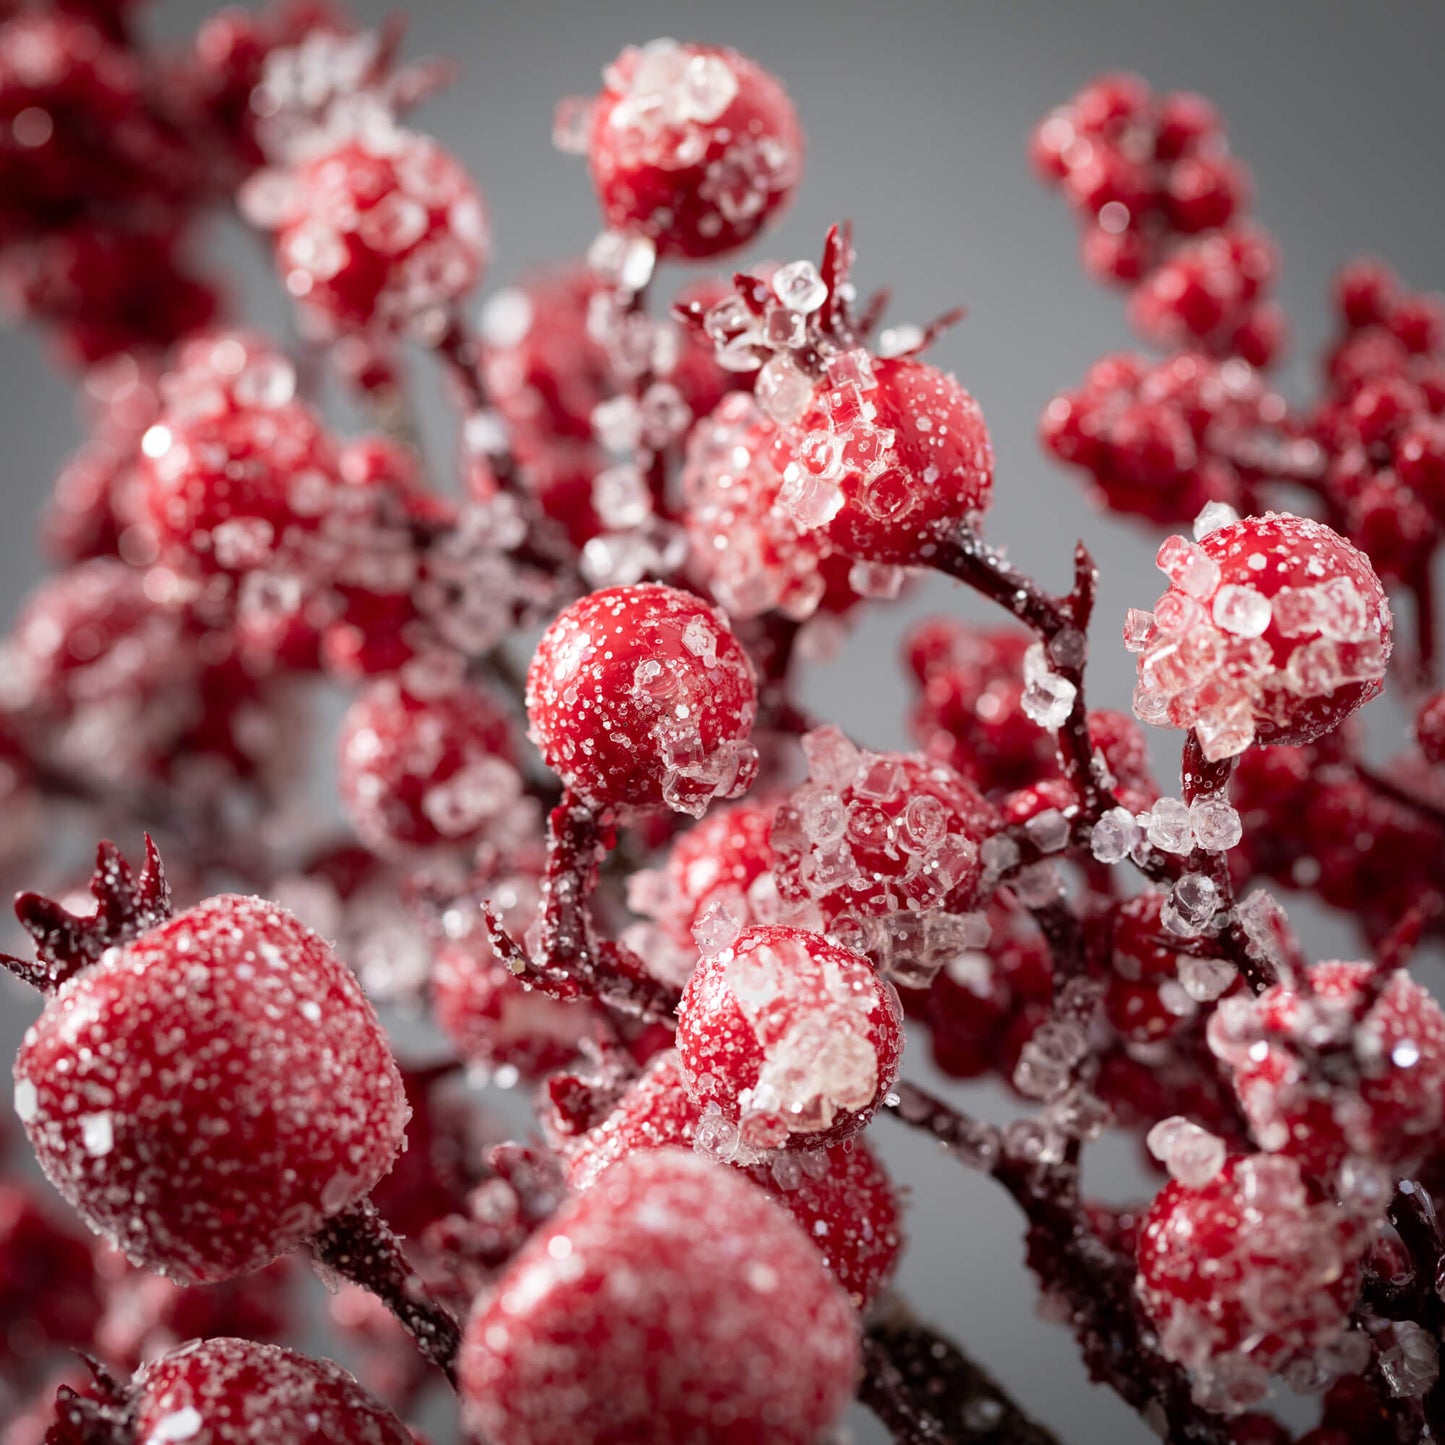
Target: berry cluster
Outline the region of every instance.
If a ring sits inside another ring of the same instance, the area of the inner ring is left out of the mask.
[[[880,330],[883,299],[859,300],[850,228],[830,228],[819,261],[753,262],[658,293],[660,265],[736,254],[790,203],[802,182],[803,135],[782,82],[731,48],[660,40],[620,53],[596,96],[560,106],[555,139],[588,161],[604,228],[580,258],[531,271],[467,317],[491,247],[487,205],[458,160],[403,122],[446,67],[398,65],[396,30],[362,31],[322,0],[216,15],[178,57],[155,56],[120,3],[0,0],[0,274],[81,364],[92,437],[60,475],[43,528],[57,568],[0,640],[0,860],[29,882],[7,971],[42,997],[14,1064],[14,1108],[32,1154],[88,1234],[60,1215],[18,1163],[0,1175],[0,1401],[7,1445],[412,1445],[423,1411],[493,1445],[816,1445],[857,1397],[902,1441],[1048,1442],[1053,1436],[895,1293],[907,1198],[873,1147],[889,1119],[925,1132],[1013,1197],[1048,1317],[1071,1327],[1090,1372],[1172,1441],[1290,1445],[1266,1405],[1273,1378],[1324,1401],[1308,1445],[1445,1437],[1438,1353],[1445,1271],[1445,1012],[1405,965],[1445,918],[1445,695],[1433,690],[1429,569],[1445,528],[1443,313],[1369,262],[1347,269],[1322,401],[1297,411],[1259,375],[1282,345],[1271,243],[1246,221],[1247,182],[1206,102],[1108,76],[1041,123],[1033,157],[1083,216],[1088,269],[1133,287],[1132,317],[1163,357],[1108,356],[1046,410],[1043,440],[1111,509],[1162,526],[1163,597],[1122,619],[1139,678],[1131,714],[1091,705],[1085,681],[1098,574],[1081,543],[1067,592],[1051,593],[983,540],[995,459],[979,403],[923,353],[958,315]],[[799,666],[927,570],[961,581],[1008,617],[1004,626],[926,619],[905,642],[914,751],[885,751],[800,707]],[[181,260],[204,208],[224,202],[260,234],[295,310],[304,355],[231,323]],[[1310,963],[1265,882],[1310,892],[1355,922],[1369,959]],[[1095,1198],[1087,1150],[1110,1127],[1134,1138],[1160,1186],[1152,1202]],[[361,1379],[298,1353],[297,1254],[336,1287],[327,1319]],[[439,372],[457,425],[450,487],[423,455],[412,406],[419,362]],[[1376,767],[1351,719],[1392,680],[1416,716],[1412,748]],[[973,1118],[908,1077],[921,1050],[948,1079],[989,1079],[1014,1093],[1009,1124]],[[77,842],[118,827],[149,830],[139,871],[104,842],[87,892],[71,868]],[[1182,735],[1178,785],[1154,775],[1144,723]],[[1416,648],[1400,666],[1387,587],[1415,596]],[[519,1143],[484,1090],[517,1089],[535,1125]],[[318,405],[325,383],[366,420],[349,436]],[[307,786],[324,758],[335,768],[336,820]],[[430,1063],[395,1057],[420,1032]]]

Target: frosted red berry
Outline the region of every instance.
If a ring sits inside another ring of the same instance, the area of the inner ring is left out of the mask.
[[[1360,1282],[1358,1229],[1342,1209],[1314,1194],[1292,1159],[1253,1155],[1229,1159],[1212,1179],[1196,1187],[1174,1180],[1155,1197],[1138,1234],[1138,1294],[1158,1330],[1162,1352],[1190,1369],[1197,1399],[1226,1413],[1256,1402],[1268,1389],[1268,1373],[1337,1339],[1345,1327]]]
[[[1209,1040],[1214,1052],[1228,1066],[1240,1104],[1260,1147],[1297,1158],[1312,1174],[1326,1176],[1351,1155],[1376,1161],[1404,1175],[1440,1153],[1439,1134],[1445,1118],[1445,1014],[1433,996],[1401,970],[1379,982],[1370,963],[1326,962],[1309,968],[1302,985],[1277,984],[1255,1000],[1233,999],[1210,1019]],[[1311,1063],[1324,1050],[1332,1053],[1335,1066],[1323,1072]],[[1366,992],[1381,983],[1377,997]]]
[[[15,1104],[42,1168],[86,1222],[140,1264],[186,1283],[219,1280],[258,1269],[314,1234],[327,1218],[359,1201],[391,1166],[401,1147],[408,1110],[401,1081],[377,1017],[351,973],[325,943],[283,909],[258,899],[225,895],[209,900],[104,952],[60,984],[26,1037],[15,1063]]]
[[[460,681],[437,690],[414,691],[392,678],[373,682],[352,704],[341,724],[339,786],[346,814],[364,843],[383,853],[407,848],[462,844],[475,839],[520,796],[522,786],[510,721],[503,704],[478,684]]]
[[[433,141],[382,122],[327,145],[323,139],[313,152],[283,171],[258,173],[242,190],[242,205],[252,223],[274,232],[277,265],[288,293],[324,327],[346,331],[373,327],[388,333],[444,325],[446,312],[476,286],[490,254],[490,231],[480,192],[459,162]]]
[[[668,807],[700,817],[712,799],[736,796],[753,780],[757,755],[748,740],[756,712],[756,688],[750,662],[721,614],[691,595],[667,586],[644,584],[592,592],[562,612],[543,635],[528,671],[526,702],[531,736],[548,764],[580,798],[596,806],[647,810]]]
[[[614,1166],[534,1237],[471,1318],[459,1363],[465,1418],[473,1430],[509,1445],[601,1445],[624,1440],[640,1445],[747,1445],[762,1438],[783,1445],[809,1445],[839,1417],[852,1393],[858,1353],[856,1316],[799,1225],[744,1178],[718,1165],[671,1149],[636,1155]]]
[[[1159,551],[1158,563],[1171,585],[1152,613],[1130,613],[1125,643],[1140,656],[1134,711],[1146,723],[1195,729],[1207,759],[1236,756],[1255,742],[1303,743],[1323,735],[1380,691],[1391,647],[1391,613],[1385,593],[1367,557],[1325,524],[1288,514],[1268,513],[1209,530],[1196,545],[1181,537],[1168,538]]]
[[[701,959],[684,992],[678,1013],[677,1045],[692,1095],[705,1114],[715,1109],[723,1123],[735,1127],[741,1148],[751,1151],[818,1148],[844,1139],[864,1128],[897,1076],[903,1042],[901,1009],[895,989],[879,977],[868,960],[804,929],[760,925],[742,931],[730,944]]]
[[[801,177],[803,137],[791,102],[779,81],[751,59],[725,47],[659,40],[623,51],[604,73],[604,87],[593,104],[587,147],[588,162],[607,225],[615,231],[633,231],[652,239],[660,255],[703,257],[721,255],[745,244],[786,205]]]
[[[1445,692],[1433,694],[1422,704],[1416,714],[1415,735],[1421,751],[1430,763],[1437,765],[1445,762]]]
[[[974,524],[988,508],[992,489],[993,449],[980,407],[955,378],[915,359],[871,360],[863,352],[845,352],[813,392],[811,403],[796,424],[782,433],[774,450],[785,481],[779,498],[805,526],[814,527],[845,556],[904,566],[926,560],[938,538],[951,527]]]
[[[30,1379],[56,1350],[90,1346],[100,1304],[100,1284],[96,1274],[91,1240],[69,1220],[55,1218],[30,1185],[17,1180],[0,1183],[0,1373],[11,1379]]]
[[[317,1360],[277,1347],[241,1339],[219,1338],[191,1342],[143,1366],[125,1392],[137,1442],[183,1441],[193,1437],[206,1440],[208,1445],[252,1445],[261,1421],[268,1436],[295,1445],[413,1445],[413,1436],[390,1411],[360,1388],[351,1375],[329,1360]]]

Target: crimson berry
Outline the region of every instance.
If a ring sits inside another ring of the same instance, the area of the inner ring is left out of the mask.
[[[352,704],[341,724],[339,786],[346,814],[362,840],[379,852],[469,842],[520,796],[522,786],[509,718],[503,704],[480,686],[466,681],[419,694],[392,678],[372,683]]]
[[[900,1205],[886,1171],[862,1139],[854,1139],[818,1152],[790,1153],[740,1169],[793,1215],[820,1251],[827,1266],[859,1309],[874,1300],[893,1273],[901,1247],[899,1227]],[[675,1049],[655,1056],[641,1076],[625,1092],[603,1122],[572,1142],[566,1152],[568,1185],[575,1190],[586,1190],[614,1163],[638,1151],[675,1147],[709,1149],[728,1142],[726,1133],[719,1139],[715,1115],[701,1116],[687,1093],[685,1075]],[[727,1162],[727,1149],[712,1156]],[[709,1120],[699,1129],[700,1116]]]
[[[1260,1147],[1292,1155],[1314,1174],[1326,1175],[1352,1153],[1372,1160],[1407,1175],[1437,1152],[1445,1112],[1445,1014],[1431,994],[1402,971],[1393,973],[1371,1003],[1367,992],[1375,977],[1370,963],[1328,962],[1310,967],[1303,987],[1281,982],[1255,999],[1232,999],[1210,1019],[1209,1038],[1212,1049],[1229,1066],[1240,1103]],[[1317,1055],[1331,1050],[1335,1066],[1326,1071],[1314,1065]]]
[[[693,1097],[706,1114],[713,1105],[747,1151],[818,1148],[841,1140],[864,1128],[896,1078],[902,1050],[902,1013],[895,988],[880,978],[866,959],[807,930],[783,926],[758,926],[740,931],[730,944],[704,956],[686,986],[678,1012],[677,1045]]]
[[[624,50],[604,72],[604,87],[593,105],[587,149],[590,170],[608,227],[620,231],[635,231],[652,239],[660,254],[694,257],[718,256],[746,244],[789,200],[801,176],[803,138],[792,103],[778,80],[753,61],[728,48],[663,40]]]
[[[1195,729],[1207,758],[1217,760],[1244,752],[1252,743],[1302,743],[1323,735],[1380,691],[1392,643],[1389,601],[1367,557],[1325,524],[1287,514],[1267,513],[1215,528],[1195,545],[1176,535],[1161,546],[1157,562],[1171,584],[1152,614],[1130,613],[1125,642],[1139,654],[1139,684],[1135,694],[1135,712],[1144,722]]]
[[[70,1221],[52,1218],[30,1187],[17,1181],[0,1183],[0,1373],[10,1378],[29,1378],[48,1352],[64,1347],[89,1347],[101,1300],[89,1237],[76,1232]]]
[[[208,1445],[252,1445],[262,1425],[267,1436],[293,1445],[413,1445],[413,1437],[393,1414],[359,1387],[351,1375],[329,1360],[314,1360],[289,1350],[241,1339],[220,1338],[193,1341],[143,1366],[125,1392],[137,1443],[204,1439]]]
[[[242,339],[223,337],[210,346],[207,363],[174,373],[166,389],[166,408],[142,439],[138,489],[139,502],[163,555],[206,572],[239,573],[263,566],[293,533],[315,531],[338,483],[337,446],[317,415],[294,399],[295,377],[290,365],[276,353],[250,347]]]
[[[975,905],[982,876],[981,844],[999,826],[996,812],[971,783],[944,764],[915,755],[860,752],[836,729],[825,728],[806,735],[811,778],[778,806],[770,838],[779,890],[786,900],[816,905],[826,927],[893,969],[931,971],[960,943],[951,933],[948,916],[969,913]]]
[[[513,1445],[743,1445],[763,1439],[782,1445],[809,1445],[841,1415],[852,1393],[858,1361],[857,1318],[799,1225],[739,1174],[677,1150],[637,1154],[614,1166],[535,1235],[471,1318],[459,1365],[465,1419],[478,1434]]]
[[[1445,692],[1439,692],[1426,699],[1417,712],[1415,723],[1415,734],[1421,751],[1429,762],[1436,765],[1445,764]]]
[[[817,529],[844,554],[874,562],[909,565],[927,557],[935,540],[951,527],[974,524],[988,507],[992,489],[993,450],[980,407],[955,378],[915,359],[870,360],[864,352],[845,352],[816,390],[796,426],[782,432],[775,450],[785,483],[779,497],[803,525]]]
[[[530,735],[547,762],[573,792],[594,806],[646,810],[667,807],[700,817],[714,797],[734,797],[748,786],[756,770],[756,750],[747,742],[756,712],[756,689],[751,665],[722,614],[687,593],[658,584],[608,588],[585,596],[562,612],[541,639],[526,678]]]
[[[1267,1391],[1267,1373],[1338,1338],[1345,1327],[1360,1283],[1358,1230],[1344,1212],[1311,1192],[1293,1159],[1255,1155],[1231,1158],[1210,1180],[1193,1186],[1174,1180],[1155,1197],[1139,1234],[1137,1286],[1141,1302],[1157,1328],[1163,1353],[1191,1369],[1196,1398],[1213,1409],[1236,1410],[1255,1402]]]
[[[241,191],[241,206],[253,223],[275,233],[276,262],[288,293],[325,327],[343,331],[374,327],[387,333],[438,327],[449,310],[477,284],[490,254],[490,231],[481,195],[463,167],[434,141],[387,124],[371,124],[362,132],[325,146],[282,172],[259,172]]]
[[[171,919],[155,855],[137,882],[112,850],[103,849],[93,889],[102,907],[92,920],[29,894],[16,907],[41,944],[41,964],[18,966],[54,983],[39,1021],[28,1030],[14,1066],[16,1107],[44,1171],[86,1222],[140,1265],[184,1283],[215,1281],[254,1271],[316,1233],[325,1220],[362,1199],[397,1158],[408,1112],[402,1083],[377,1017],[353,976],[325,942],[282,909],[258,899],[223,894]]]
[[[771,872],[773,860],[769,839],[775,809],[772,805],[745,802],[716,810],[675,839],[665,860],[656,868],[636,870],[628,880],[628,906],[649,921],[629,929],[627,940],[654,972],[684,982],[697,961],[698,946],[693,932],[711,908],[720,908],[740,927],[764,920],[759,910],[766,911],[774,890]]]
[[[696,573],[732,617],[750,617],[774,609],[795,620],[805,620],[821,607],[839,613],[856,602],[858,594],[850,584],[854,566],[821,533],[806,526],[795,511],[778,503],[784,482],[770,454],[779,436],[779,426],[763,414],[750,394],[732,394],[691,430],[681,483],[687,529]]]

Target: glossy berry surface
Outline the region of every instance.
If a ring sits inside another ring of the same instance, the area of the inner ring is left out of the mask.
[[[685,988],[678,1015],[677,1043],[691,1094],[705,1113],[712,1107],[736,1130],[739,1146],[748,1151],[818,1148],[848,1138],[868,1122],[897,1076],[902,1047],[902,1014],[895,989],[880,979],[866,959],[801,928],[761,926],[743,930],[726,946],[702,958]]]
[[[325,943],[284,910],[254,898],[222,896],[203,903],[107,954],[60,986],[26,1037],[15,1064],[15,1103],[45,1173],[83,1218],[135,1261],[181,1282],[213,1281],[256,1270],[315,1233],[325,1219],[357,1201],[389,1170],[400,1148],[408,1108],[385,1035],[354,978]]]
[[[204,1440],[210,1445],[253,1445],[263,1424],[266,1437],[297,1445],[413,1445],[413,1437],[391,1412],[363,1391],[351,1376],[329,1360],[314,1360],[288,1350],[240,1339],[219,1338],[191,1342],[145,1365],[131,1382],[129,1405],[138,1442]]]
[[[638,232],[655,242],[659,254],[698,258],[725,254],[745,244],[787,203],[801,176],[803,138],[792,103],[778,81],[754,61],[728,48],[659,40],[623,51],[604,73],[604,87],[593,104],[587,150],[589,166],[605,220],[613,230]]]
[[[656,584],[595,591],[569,607],[552,623],[536,649],[527,677],[527,708],[531,736],[548,764],[577,795],[596,806],[653,809],[666,807],[700,816],[713,798],[734,796],[748,785],[756,769],[756,755],[748,741],[756,711],[756,689],[750,664],[722,614],[684,592]]]
[[[1135,712],[1146,723],[1195,728],[1207,759],[1237,756],[1253,742],[1304,743],[1320,737],[1380,691],[1391,647],[1391,610],[1368,558],[1325,524],[1287,514],[1271,513],[1221,525],[1194,544],[1181,537],[1169,538],[1160,549],[1157,563],[1171,583],[1152,614],[1130,612],[1125,643],[1140,656]]]
[[[800,1227],[745,1178],[716,1164],[671,1149],[636,1155],[612,1167],[531,1241],[470,1320],[461,1358],[462,1394],[471,1428],[508,1445],[622,1445],[623,1440],[641,1445],[738,1445],[764,1438],[786,1445],[808,1445],[839,1416],[850,1395],[859,1352],[854,1313]]]
[[[344,809],[361,839],[378,851],[463,843],[478,836],[492,820],[519,797],[522,785],[515,768],[517,754],[505,705],[480,686],[463,682],[419,695],[389,677],[373,684],[353,702],[341,724],[339,783]]]

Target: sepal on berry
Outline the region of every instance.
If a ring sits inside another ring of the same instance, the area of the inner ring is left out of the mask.
[[[101,841],[89,890],[98,903],[94,915],[77,914],[45,895],[28,891],[18,894],[14,905],[17,918],[36,943],[37,959],[32,961],[0,953],[0,963],[18,978],[45,992],[51,992],[79,972],[98,961],[108,949],[121,946],[172,917],[171,894],[158,849],[150,835],[145,835],[145,863],[138,877],[112,841]]]

